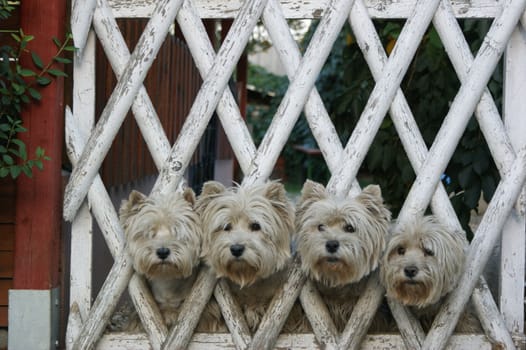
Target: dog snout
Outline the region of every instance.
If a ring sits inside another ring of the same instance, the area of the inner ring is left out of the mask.
[[[330,253],[334,253],[338,250],[339,246],[339,241],[335,240],[330,240],[326,242],[325,247],[326,245],[326,250]]]
[[[168,257],[170,253],[170,249],[165,247],[161,247],[156,250],[156,254],[159,258],[163,260],[167,258]]]
[[[243,253],[245,249],[244,245],[240,244],[234,244],[230,246],[230,248],[231,254],[235,257],[240,257]]]
[[[418,272],[418,268],[415,266],[408,266],[404,268],[404,273],[408,278],[412,278],[416,276]]]

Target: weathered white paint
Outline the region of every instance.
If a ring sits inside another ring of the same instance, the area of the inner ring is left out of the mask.
[[[526,226],[526,191],[524,188],[503,230],[501,248],[501,281],[500,308],[507,326],[519,343],[525,344],[526,340],[524,332],[524,316],[518,310],[525,307],[524,290],[525,286]],[[505,74],[503,104],[503,115],[506,129],[511,139],[514,148],[518,149],[526,144],[524,136],[526,132],[525,118],[526,114],[526,100],[517,97],[526,94],[526,67],[524,63],[526,55],[525,14],[523,18],[522,27],[518,27],[513,33],[508,44],[504,58],[504,70]]]
[[[127,67],[122,74],[103,111],[98,122],[87,143],[79,160],[79,165],[74,168],[65,190],[63,214],[66,220],[72,220],[87,192],[124,119],[154,59],[183,0],[160,0],[152,17],[148,23],[128,63]]]
[[[255,154],[256,150],[254,143],[230,89],[225,89],[217,107],[217,112],[226,135],[230,143],[238,161],[242,171],[246,173]],[[201,20],[197,15],[190,1],[185,1],[177,16],[177,20],[181,30],[185,38],[191,53],[202,77],[204,79],[214,63],[215,53],[207,33]]]
[[[237,349],[247,349],[252,339],[248,326],[241,308],[233,296],[228,285],[225,280],[221,279],[217,284],[214,291],[214,296],[218,304],[223,311],[222,313],[227,327],[234,343]]]
[[[104,336],[97,347],[104,348],[202,348],[250,348],[272,347],[290,307],[301,289],[300,299],[317,335],[280,335],[275,346],[295,348],[316,348],[321,344],[326,348],[380,348],[419,347],[423,340],[421,329],[400,305],[391,303],[403,336],[365,336],[370,321],[383,295],[375,274],[369,280],[369,287],[356,306],[353,314],[339,340],[324,304],[310,282],[303,287],[303,276],[298,269],[293,270],[286,286],[278,293],[252,342],[236,303],[223,283],[215,287],[215,277],[208,270],[201,271],[192,293],[183,306],[180,320],[168,334],[144,281],[137,276],[131,277],[133,271],[122,254],[122,232],[115,212],[99,177],[95,175],[107,149],[96,159],[96,149],[110,142],[122,122],[118,117],[132,106],[133,112],[161,174],[153,192],[169,191],[177,185],[216,105],[221,121],[248,182],[262,181],[268,176],[303,106],[309,123],[333,177],[330,184],[334,192],[358,191],[359,187],[354,178],[380,123],[388,109],[418,177],[405,205],[402,217],[422,210],[430,200],[434,213],[451,227],[460,227],[443,187],[427,188],[422,183],[438,180],[439,170],[450,155],[436,160],[437,144],[428,152],[401,91],[398,87],[423,33],[432,17],[463,85],[456,100],[472,97],[467,108],[453,104],[443,129],[463,132],[464,120],[454,123],[450,120],[470,113],[479,100],[471,94],[483,96],[475,111],[493,156],[505,182],[499,186],[498,203],[491,207],[490,217],[505,216],[510,211],[500,205],[511,198],[524,177],[515,162],[525,163],[526,150],[516,155],[507,133],[521,129],[509,121],[522,123],[509,115],[524,115],[524,105],[506,103],[508,130],[504,130],[491,96],[484,89],[485,75],[490,74],[518,18],[525,22],[524,1],[504,2],[485,0],[442,2],[435,13],[435,2],[369,0],[352,2],[334,1],[323,0],[316,2],[267,0],[254,3],[235,1],[185,1],[180,9],[149,0],[140,1],[98,0],[93,19],[93,25],[116,74],[123,81],[133,78],[131,90],[123,82],[103,113],[106,119],[90,137],[88,148],[81,153],[86,138],[72,135],[79,130],[91,130],[92,119],[84,118],[84,113],[93,114],[91,83],[75,90],[79,97],[75,102],[68,148],[74,164],[80,155],[80,163],[67,190],[64,217],[73,216],[87,192],[89,203],[104,204],[91,209],[102,229],[111,252],[117,260],[92,309],[86,291],[77,290],[89,281],[89,268],[75,274],[74,293],[82,307],[73,298],[68,330],[68,349],[79,333],[75,348],[92,348],[101,334],[104,326],[127,283],[148,335],[116,335]],[[167,33],[167,18],[162,6],[177,19],[205,82],[176,143],[171,150],[151,102],[142,85],[142,79],[152,62],[143,65],[138,56],[150,49],[157,50],[156,44]],[[291,85],[260,148],[256,150],[230,91],[224,88],[254,25],[262,13],[264,22],[285,66]],[[363,114],[356,131],[360,143],[350,141],[344,150],[321,100],[313,85],[334,40],[349,13],[350,21],[360,46],[378,84]],[[511,338],[483,280],[473,293],[473,300],[487,334],[492,343],[512,348]],[[158,18],[148,24],[157,30],[157,38],[146,42],[130,56],[113,16],[152,17]],[[494,27],[475,62],[460,31],[455,17],[496,17],[502,13]],[[226,316],[232,335],[197,334],[190,340],[200,315],[213,290]],[[453,297],[454,305],[464,305],[477,280],[477,262],[484,261],[486,252],[498,233],[487,223],[480,228],[470,254],[470,285]],[[409,18],[388,61],[370,18]],[[318,18],[323,15],[322,21],[303,60],[284,18]],[[230,18],[238,16],[219,54],[215,55],[200,19],[205,17]],[[524,284],[515,280],[507,288],[518,288],[502,298],[508,306],[503,308],[508,326],[515,332],[523,328],[523,314],[517,310]],[[453,318],[444,317],[448,311],[443,309],[440,317],[448,319],[443,329],[433,330],[423,345],[441,347],[446,344],[458,310],[454,308]],[[505,239],[513,257],[504,262],[504,267],[514,276],[524,276],[524,250]],[[484,336],[452,336],[450,344],[455,348],[490,348]],[[524,72],[522,51],[510,49],[507,64],[510,72]],[[89,240],[90,216],[87,212],[83,216],[77,215],[84,240]],[[525,80],[519,75],[506,83],[508,91],[520,89]],[[513,233],[524,241],[523,215]],[[454,148],[457,141],[448,134],[449,144],[441,135],[437,141]],[[92,54],[79,53],[83,64],[92,64]],[[116,128],[103,135],[103,127]],[[442,343],[435,343],[431,337],[439,337]],[[157,25],[160,17],[166,22]]]
[[[104,335],[97,345],[97,349],[112,350],[141,350],[150,349],[147,338],[144,334],[115,333]],[[189,344],[187,350],[217,350],[236,349],[230,334],[218,333],[208,334],[200,333],[196,333]],[[276,349],[304,350],[327,349],[318,344],[313,334],[281,334],[276,344]],[[404,343],[399,335],[367,335],[361,347],[362,350],[399,350],[404,348]],[[452,350],[467,349],[490,350],[491,346],[486,340],[483,335],[453,335],[449,344],[445,349]]]
[[[186,298],[180,311],[176,325],[172,328],[163,346],[163,349],[186,349],[192,337],[193,332],[205,307],[213,292],[216,281],[215,273],[204,267],[199,273],[194,284],[191,294]]]
[[[169,154],[170,144],[153,105],[143,85],[141,86],[132,105],[132,110],[139,128],[156,166],[159,170]],[[129,52],[128,47],[123,37],[107,3],[105,0],[99,0],[93,19],[93,25],[103,49],[117,77],[121,77],[131,56]]]
[[[333,0],[321,20],[312,38],[301,62],[295,73],[295,78],[290,82],[289,87],[281,102],[271,123],[259,147],[250,171],[244,179],[244,183],[254,183],[268,178],[277,159],[299,115],[321,69],[340,30],[343,25],[352,5],[353,1]]]
[[[85,201],[72,223],[71,232],[70,265],[70,305],[76,303],[80,317],[86,317],[91,306],[92,290],[91,286],[92,264],[92,235],[93,221],[88,205]],[[73,106],[79,128],[87,133],[93,127],[95,115],[95,83],[93,78],[95,74],[95,35],[91,30],[86,39],[82,56],[77,55],[73,57],[74,62],[73,77]],[[87,136],[77,134],[66,126],[66,151],[73,165],[77,164],[73,160],[71,144],[80,142],[80,148],[84,146],[83,142]],[[66,124],[73,122],[72,112],[67,107],[66,114]],[[67,339],[75,339],[74,329],[68,329]]]
[[[371,18],[409,18],[418,0],[399,0],[395,1],[377,0],[366,0],[365,3]],[[500,1],[490,0],[460,0],[452,2],[456,17],[462,18],[479,17],[477,18],[495,17],[500,13],[501,5]],[[280,3],[286,18],[319,18],[326,14],[326,9],[331,0],[319,0],[315,1],[303,0],[281,0]],[[195,0],[194,3],[200,17],[203,18],[232,18],[236,16],[243,2],[242,0],[231,0],[227,1],[215,0]],[[150,17],[156,2],[155,0],[109,0],[116,17]]]
[[[436,317],[423,345],[422,349],[442,349],[452,332],[459,317],[466,304],[485,265],[498,238],[501,230],[507,218],[506,214],[510,211],[526,180],[526,146],[518,151],[516,161],[505,178],[501,180],[476,232],[467,254],[465,270],[461,277],[462,283],[450,294]]]
[[[337,334],[336,327],[325,304],[313,282],[311,280],[307,280],[302,289],[300,295],[300,301],[318,342],[322,346],[331,349],[336,348],[338,336]]]
[[[124,243],[124,235],[115,209],[100,177],[97,174],[88,193],[88,202],[93,203],[91,210],[105,239],[108,249],[114,258],[118,257],[123,251]],[[153,345],[159,344],[158,349],[166,336],[166,328],[162,322],[160,314],[150,307],[152,299],[150,291],[145,284],[135,281],[137,277],[130,282],[129,291],[131,298],[143,319],[147,319],[145,327],[152,340]],[[76,304],[76,308],[79,309],[80,318],[86,320],[89,308],[84,313],[80,312],[79,303],[86,303],[86,299],[91,305],[91,264],[79,259],[83,257],[82,253],[77,257],[72,257],[72,263],[81,266],[72,269],[71,280],[80,280],[71,285],[71,305]],[[78,120],[74,118],[68,108],[66,114],[67,151],[72,164],[76,165],[81,150],[86,141],[86,136],[82,134],[81,130],[77,125]],[[73,332],[79,327],[74,327],[67,335],[67,346],[71,345],[78,335]],[[72,247],[80,250],[85,249],[91,250],[91,241],[82,240],[77,244],[81,247]],[[91,253],[87,261],[91,263]],[[82,273],[87,268],[89,273]],[[86,294],[86,288],[90,293]],[[86,247],[81,246],[86,243]],[[79,275],[74,275],[75,271]],[[72,250],[73,256],[75,251]]]
[[[249,348],[254,350],[265,349],[273,349],[280,333],[294,304],[298,297],[306,279],[305,274],[301,271],[298,260],[296,263],[288,270],[287,280],[280,289],[276,292],[268,309],[272,311],[267,312],[261,321],[258,329],[254,335]]]
[[[246,1],[234,21],[217,55],[213,65],[210,69],[196,97],[179,135],[171,150],[170,156],[161,170],[158,178],[151,193],[169,191],[176,187],[183,175],[197,145],[219,101],[235,67],[261,14],[266,3],[265,0]]]
[[[71,32],[73,36],[74,44],[77,49],[77,57],[83,56],[83,51],[87,42],[92,20],[93,14],[96,4],[96,0],[73,0],[72,3],[71,17],[70,21],[71,25]]]

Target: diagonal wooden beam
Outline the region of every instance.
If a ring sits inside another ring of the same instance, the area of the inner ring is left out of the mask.
[[[166,162],[161,171],[152,191],[153,194],[165,191],[169,191],[176,187],[183,175],[193,153],[219,101],[235,67],[248,41],[252,30],[255,26],[266,4],[266,0],[255,0],[244,3],[215,59],[214,63],[208,72],[190,110],[185,122]]]
[[[157,5],[152,17],[148,23],[123,73],[111,95],[108,102],[79,159],[79,165],[73,169],[70,179],[66,187],[64,196],[63,215],[66,220],[71,221],[84,199],[95,176],[99,169],[102,162],[110,147],[112,142],[136,96],[149,69],[169,29],[183,0],[160,0]]]

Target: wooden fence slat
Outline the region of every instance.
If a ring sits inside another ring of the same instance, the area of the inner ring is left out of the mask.
[[[107,153],[116,134],[133,102],[152,63],[181,4],[183,0],[159,0],[155,12],[144,31],[119,81],[108,102],[79,159],[79,165],[74,168],[65,191],[63,213],[65,219],[71,221],[87,193],[90,185],[99,169],[103,159]]]
[[[72,0],[72,6],[70,24],[71,22],[71,31],[73,36],[75,47],[78,49],[77,54],[79,57],[83,55],[83,51],[87,41],[90,30],[94,9],[95,9],[97,0]]]
[[[210,69],[197,95],[177,140],[172,148],[170,155],[161,171],[152,193],[169,190],[176,187],[182,177],[192,155],[191,151],[195,150],[200,139],[226,87],[237,62],[243,51],[250,36],[252,30],[255,26],[267,1],[261,0],[245,2],[231,29],[217,55],[213,65]]]
[[[124,235],[115,209],[100,177],[97,174],[88,193],[88,200],[92,205],[92,212],[97,221],[105,239],[108,248],[115,259],[122,254],[124,245]],[[129,292],[134,304],[142,318],[147,318],[151,321],[145,323],[145,328],[150,336],[154,345],[159,343],[159,348],[166,335],[166,328],[161,321],[161,316],[149,307],[147,300],[151,300],[150,290],[140,281],[135,281],[130,285]],[[68,109],[66,112],[66,133],[69,137],[67,144],[68,146],[68,155],[72,163],[75,165],[80,154],[81,145],[85,144],[86,138],[81,134],[71,113]],[[81,315],[79,302],[85,302],[82,297],[91,299],[91,295],[85,296],[83,291],[76,291],[80,296],[72,295],[70,303],[75,303],[80,315],[80,319],[87,319],[87,315]],[[76,334],[68,334],[67,340],[75,341],[77,338]],[[78,289],[86,288],[83,284],[78,284],[73,283],[72,287]],[[79,277],[72,276],[72,280]],[[72,327],[72,332],[76,329]]]
[[[230,89],[225,89],[217,107],[217,112],[221,122],[243,172],[247,172],[256,151],[253,141]],[[214,50],[207,35],[206,30],[189,1],[185,1],[177,16],[177,20],[196,64],[203,78],[205,77],[213,65],[215,55]]]
[[[462,311],[467,303],[469,298],[499,236],[501,230],[515,201],[519,194],[526,180],[526,146],[518,151],[516,161],[512,166],[507,176],[501,180],[476,232],[475,236],[470,245],[466,259],[466,266],[461,278],[462,283],[448,296],[441,309],[437,315],[423,345],[423,349],[442,349],[451,335]]]
[[[500,307],[505,323],[518,343],[526,343],[524,328],[524,313],[520,311],[525,307],[525,279],[526,215],[526,192],[524,188],[511,215],[504,227],[501,242],[501,259],[500,272],[501,284]],[[524,135],[526,131],[524,120],[526,113],[526,104],[523,98],[517,98],[524,95],[526,91],[526,69],[524,65],[524,59],[526,55],[526,41],[524,35],[524,30],[526,14],[522,18],[522,27],[518,27],[514,30],[507,47],[504,59],[504,79],[503,114],[506,129],[516,150],[525,145]]]
[[[366,3],[369,14],[371,18],[388,18],[393,19],[406,18],[410,17],[417,1],[418,0],[399,0],[395,1],[367,0]],[[293,19],[320,18],[326,14],[325,10],[331,0],[319,0],[315,1],[301,0],[282,0],[280,1],[285,17]],[[456,17],[463,18],[477,17],[480,18],[489,18],[498,16],[501,10],[501,5],[498,1],[492,0],[472,0],[468,3],[463,1],[452,1]],[[242,0],[216,1],[211,5],[209,0],[194,0],[195,5],[201,18],[232,18],[236,16],[243,2]],[[150,17],[155,4],[155,0],[136,0],[132,1],[114,0],[109,0],[116,17]]]

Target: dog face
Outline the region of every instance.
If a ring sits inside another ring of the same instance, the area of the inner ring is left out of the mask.
[[[455,287],[461,274],[464,262],[464,250],[467,244],[462,232],[456,232],[448,229],[437,221],[434,216],[427,216],[416,219],[413,223],[405,225],[392,234],[385,252],[380,269],[380,277],[387,291],[387,296],[404,304],[422,308],[434,304]]]
[[[283,268],[290,257],[290,235],[293,227],[294,217],[293,209],[286,196],[285,190],[282,184],[273,181],[260,185],[245,187],[240,186],[228,189],[218,182],[211,181],[204,184],[202,191],[197,202],[197,209],[202,219],[204,232],[203,255],[208,264],[215,270],[218,277],[224,276],[241,286],[249,285],[259,279],[267,277]]]
[[[322,184],[307,180],[303,188],[296,215],[297,247],[302,263],[302,268],[309,277],[331,287],[357,282],[376,268],[381,254],[385,246],[385,240],[391,215],[389,210],[384,206],[379,185],[369,185],[356,198],[337,198],[328,194]]]
[[[195,203],[195,193],[188,187],[184,192],[156,198],[149,198],[137,191],[132,191],[128,200],[123,201],[120,210],[120,219],[125,231],[127,250],[132,258],[134,269],[148,279],[163,278],[181,278],[190,276],[194,267],[198,264],[199,260],[202,234],[199,218],[193,207]]]

